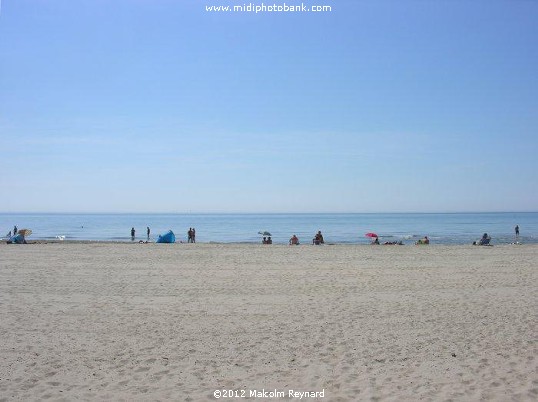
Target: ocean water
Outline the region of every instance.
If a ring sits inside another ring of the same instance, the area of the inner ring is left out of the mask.
[[[477,239],[486,231],[491,237],[493,245],[514,242],[514,228],[517,223],[520,227],[520,243],[538,243],[538,213],[528,213],[436,213],[422,214],[400,213],[356,214],[44,214],[24,214],[0,213],[0,238],[5,236],[16,224],[19,229],[26,228],[32,229],[33,233],[29,240],[55,239],[58,235],[70,240],[130,241],[130,231],[133,226],[136,231],[136,240],[146,240],[146,226],[151,227],[151,239],[155,240],[157,236],[170,229],[174,231],[177,241],[186,242],[189,227],[196,227],[196,241],[204,243],[257,243],[262,241],[258,231],[269,231],[275,244],[286,244],[292,234],[297,234],[302,244],[309,244],[317,231],[321,229],[326,243],[349,244],[367,244],[370,240],[364,236],[368,231],[380,235],[380,242],[401,240],[406,244],[412,244],[427,234],[433,244],[468,244]]]

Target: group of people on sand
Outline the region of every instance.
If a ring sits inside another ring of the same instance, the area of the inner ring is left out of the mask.
[[[324,240],[321,231],[318,231],[315,235],[312,241],[312,244],[319,245],[324,244]],[[290,245],[298,245],[300,244],[299,239],[296,234],[293,234],[288,243]],[[272,240],[270,236],[268,237],[263,237],[262,242],[264,244],[272,244]]]
[[[387,241],[382,244],[384,245],[402,245],[404,244],[403,241],[399,240],[401,241]],[[372,238],[371,245],[379,245],[381,244],[378,237],[377,236]],[[418,242],[414,244],[419,244]]]
[[[489,233],[484,233],[481,238],[477,241],[473,241],[472,245],[487,246],[492,246],[491,241],[491,236],[487,234]],[[522,243],[519,242],[520,236],[520,229],[518,224],[514,227],[515,237],[515,241],[510,244],[514,244],[518,245]]]
[[[189,230],[187,234],[188,236],[188,243],[195,243],[196,241],[196,233],[195,228],[189,228]],[[136,236],[136,231],[134,227],[132,227],[130,233],[131,237],[131,241],[134,241]],[[149,242],[150,238],[151,230],[149,226],[146,229],[146,231],[147,239],[145,243]],[[144,242],[141,239],[140,242]]]
[[[324,240],[321,231],[318,231],[312,240],[312,244],[317,245],[319,245],[324,244]],[[291,238],[289,240],[289,245],[299,245],[300,243],[299,239],[296,234],[293,234]]]
[[[189,228],[188,233],[187,231],[188,237],[188,243],[195,243],[196,241],[196,233],[195,228]]]
[[[382,244],[384,245],[403,245],[403,241],[387,241]],[[378,237],[375,237],[371,242],[370,244],[373,245],[377,245],[381,244]],[[417,242],[416,244],[418,244]]]
[[[25,236],[26,235],[25,230],[21,230],[19,233],[17,226],[15,225],[13,229],[13,235],[11,231],[10,230],[6,236],[7,240],[7,244],[14,244],[12,243],[21,244],[27,244],[27,242]]]
[[[133,226],[130,233],[131,235],[131,241],[133,241],[135,240],[136,232],[135,228]],[[149,227],[149,225],[146,230],[147,237],[146,244],[150,239],[150,235],[151,231]]]
[[[312,241],[312,244],[317,245],[325,244],[324,243],[324,239],[322,234],[321,231],[318,231],[315,235]]]

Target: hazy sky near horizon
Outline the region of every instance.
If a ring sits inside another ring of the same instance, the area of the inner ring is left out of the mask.
[[[331,5],[332,13],[206,13],[205,5],[242,5],[251,1],[218,0],[2,0],[0,16],[0,144],[2,212],[388,212],[537,211],[538,194],[538,1],[463,1],[303,0],[306,4]]]

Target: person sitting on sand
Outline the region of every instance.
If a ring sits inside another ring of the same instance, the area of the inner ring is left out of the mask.
[[[380,244],[379,239],[378,237],[375,237],[373,241],[372,240],[371,245],[378,245]]]
[[[262,244],[267,244],[267,238],[265,237],[263,237],[262,242]]]
[[[478,244],[479,245],[489,245],[491,238],[487,233],[484,233]]]
[[[427,236],[425,236],[424,239],[420,239],[414,244],[418,245],[422,245],[421,244],[425,245],[429,244],[429,240]]]
[[[323,234],[322,236],[321,231],[318,231],[318,232],[313,239],[312,244],[319,245],[324,243]]]
[[[291,245],[299,245],[299,240],[298,238],[295,234],[290,238],[289,243]]]
[[[474,241],[472,245],[488,246],[490,245],[491,237],[486,233],[484,233],[482,237],[478,242]]]
[[[272,240],[270,236],[267,238],[267,240],[266,244],[272,244]]]

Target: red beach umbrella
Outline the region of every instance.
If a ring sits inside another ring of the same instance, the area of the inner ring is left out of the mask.
[[[378,238],[378,235],[374,233],[370,232],[368,233],[366,233],[365,236],[367,237],[374,238]]]

